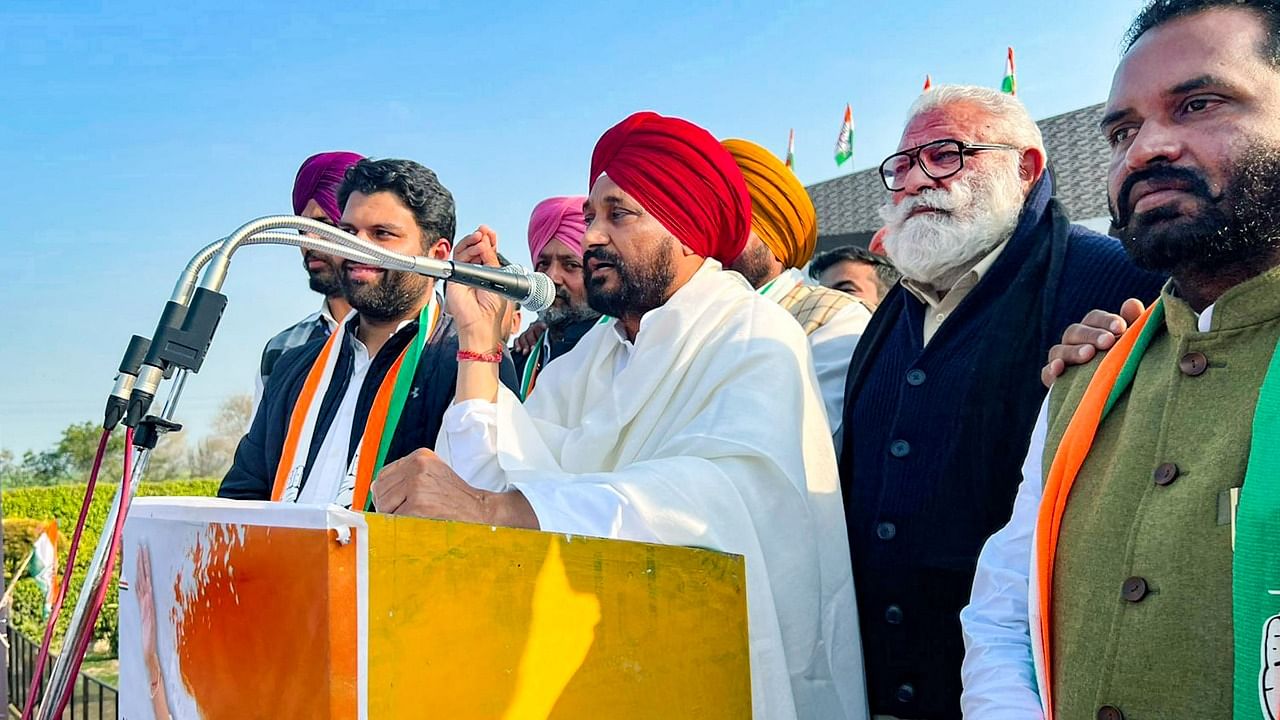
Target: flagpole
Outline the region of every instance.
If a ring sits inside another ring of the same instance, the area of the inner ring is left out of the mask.
[[[28,565],[34,555],[35,548],[33,543],[32,547],[28,552],[26,556],[18,566],[13,576],[10,580],[3,597],[0,597],[0,609],[8,607],[12,599],[17,582],[24,570]]]

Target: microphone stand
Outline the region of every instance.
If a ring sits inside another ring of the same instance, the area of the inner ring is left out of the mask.
[[[83,657],[71,657],[85,633],[91,633],[99,609],[88,606],[104,581],[106,561],[117,517],[127,514],[161,434],[182,429],[173,419],[187,379],[200,369],[228,299],[220,293],[233,253],[243,245],[273,244],[308,248],[390,270],[405,271],[446,279],[459,272],[458,280],[511,297],[522,276],[507,270],[469,266],[392,252],[323,223],[295,216],[268,216],[248,222],[227,237],[203,247],[186,265],[166,306],[151,340],[136,335],[131,338],[104,413],[104,428],[110,432],[119,422],[135,429],[134,460],[128,497],[118,488],[84,582],[63,644],[64,652],[57,657],[36,716],[40,720],[53,720],[74,686],[67,680],[79,667]],[[554,300],[554,291],[548,278],[534,274],[535,281],[520,302],[540,312]],[[159,417],[146,414],[161,383],[176,373],[176,377]],[[204,277],[197,287],[196,280],[203,269]]]
[[[176,366],[176,376],[159,417],[149,416],[135,421],[136,433],[134,447],[125,450],[134,452],[130,494],[126,498],[118,486],[63,642],[63,650],[52,667],[36,716],[40,720],[53,720],[74,686],[68,683],[69,676],[78,669],[82,658],[72,658],[79,640],[92,630],[88,605],[102,584],[111,580],[103,576],[112,532],[120,513],[127,513],[148,466],[150,456],[162,434],[182,428],[173,420],[189,375],[197,371],[203,359],[203,351],[194,363],[170,365],[170,372]],[[343,242],[294,234],[266,232],[277,227],[291,227],[294,223],[264,223],[265,219],[248,224],[257,234],[239,237],[235,245],[275,244],[311,248],[368,264],[382,266],[387,264],[366,249],[382,251],[376,246],[343,233]],[[128,425],[128,417],[119,412],[127,399],[132,411],[137,412],[131,392],[147,367],[139,368],[143,357],[157,344],[135,335],[131,340],[108,402],[104,426],[111,430],[123,418]],[[235,235],[211,244],[195,255],[182,273],[169,304],[187,309],[201,289],[216,293],[225,278],[230,252],[222,253],[221,267],[213,269],[198,289],[194,281],[201,269],[213,261]],[[173,327],[170,308],[166,305],[166,312],[156,333],[158,339],[167,331],[181,331],[183,326]],[[288,221],[303,221],[307,231],[316,230],[310,225],[320,225],[326,236],[339,234],[321,223],[288,216]],[[216,317],[202,345],[206,352],[216,326]],[[166,369],[156,367],[157,382],[166,375]],[[218,294],[222,301],[216,309],[219,316],[226,297]]]
[[[75,685],[68,683],[69,675],[78,671],[82,658],[72,658],[77,641],[94,630],[89,625],[88,605],[103,583],[111,580],[103,576],[108,552],[111,545],[111,533],[121,512],[127,513],[138,486],[146,471],[150,456],[161,434],[181,427],[171,422],[189,376],[190,370],[180,369],[159,418],[150,418],[138,428],[134,448],[126,448],[127,452],[134,452],[129,498],[122,497],[123,484],[118,485],[88,572],[85,577],[63,645],[63,650],[52,667],[36,717],[41,720],[53,720],[65,697],[73,691]]]

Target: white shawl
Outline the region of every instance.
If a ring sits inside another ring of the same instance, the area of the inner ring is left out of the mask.
[[[611,320],[594,327],[571,352],[547,365],[526,405],[503,387],[498,393],[496,427],[497,463],[506,483],[523,491],[541,520],[555,517],[558,507],[601,495],[616,498],[598,535],[720,550],[746,558],[754,717],[758,720],[829,719],[865,720],[868,716],[856,608],[836,461],[805,334],[789,313],[754,292],[737,274],[721,272],[719,262],[709,260],[663,307],[645,314],[630,355]],[[449,441],[443,431],[437,451],[449,462]],[[543,529],[572,533],[552,520]]]

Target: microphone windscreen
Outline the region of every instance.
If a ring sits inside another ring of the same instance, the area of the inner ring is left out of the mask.
[[[545,273],[532,272],[517,264],[512,263],[500,268],[504,272],[521,277],[528,281],[529,289],[524,298],[516,300],[521,306],[533,312],[540,313],[550,307],[556,296],[555,286],[552,280]]]
[[[548,276],[542,273],[535,272],[530,275],[531,281],[531,287],[527,300],[521,304],[532,311],[540,313],[550,307],[555,300],[556,294],[554,283]]]

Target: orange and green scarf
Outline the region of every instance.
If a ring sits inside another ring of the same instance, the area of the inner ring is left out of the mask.
[[[440,320],[441,308],[435,297],[420,311],[417,331],[413,339],[401,352],[382,380],[369,413],[353,462],[355,477],[351,508],[374,511],[370,487],[383,465],[416,374],[419,358]],[[340,347],[345,339],[347,322],[343,321],[330,336],[309,371],[291,414],[280,461],[276,470],[271,499],[279,502],[291,494],[295,498],[300,489],[312,438],[317,424],[320,404],[333,378]]]
[[[1274,354],[1261,389],[1254,419],[1248,467],[1236,514],[1236,539],[1233,560],[1234,718],[1280,718],[1280,579],[1280,350]],[[1101,362],[1065,432],[1047,476],[1037,522],[1035,558],[1039,594],[1040,636],[1046,678],[1051,675],[1053,574],[1059,532],[1072,485],[1090,451],[1100,425],[1131,385],[1145,352],[1164,324],[1164,307],[1162,299],[1153,304]],[[1051,719],[1053,706],[1050,687],[1043,687],[1040,694]]]

